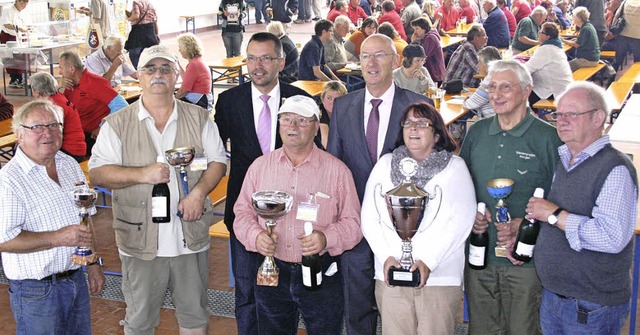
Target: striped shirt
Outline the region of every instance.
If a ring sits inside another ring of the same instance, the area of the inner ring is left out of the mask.
[[[603,185],[590,217],[573,214],[569,214],[566,223],[565,233],[571,248],[577,251],[584,249],[608,253],[618,253],[625,247],[633,236],[636,222],[637,204],[637,194],[636,187],[629,172],[625,166],[621,165],[611,170]],[[568,173],[587,159],[593,156],[610,142],[607,134],[591,144],[581,152],[574,157],[574,163],[569,165],[572,157],[567,145],[563,145],[558,148],[560,159]]]
[[[55,161],[59,184],[52,180],[48,175],[45,167],[35,163],[18,147],[15,155],[0,171],[0,231],[0,243],[4,243],[17,237],[22,231],[37,232],[52,232],[73,224],[79,224],[78,210],[73,201],[72,192],[76,182],[86,182],[85,177],[78,164],[74,159],[61,152],[56,153]],[[56,247],[35,252],[23,253],[2,252],[2,260],[3,268],[7,277],[12,280],[35,279],[41,279],[50,275],[80,267],[71,263],[71,257],[76,247]]]
[[[360,205],[351,173],[340,160],[314,146],[313,152],[300,164],[295,167],[285,154],[283,147],[255,160],[248,170],[239,196],[233,210],[236,215],[234,223],[234,231],[239,241],[250,251],[257,252],[255,241],[260,232],[265,231],[265,220],[258,218],[252,207],[251,195],[255,192],[263,190],[277,190],[287,192],[294,198],[290,213],[278,220],[274,231],[280,236],[274,257],[287,262],[300,262],[302,257],[300,236],[304,235],[304,221],[296,219],[299,204],[309,200],[309,194],[325,193],[330,198],[316,197],[316,202],[319,206],[317,221],[313,223],[314,229],[323,233],[326,238],[326,246],[322,253],[327,252],[334,257],[355,246],[363,238],[360,226]]]

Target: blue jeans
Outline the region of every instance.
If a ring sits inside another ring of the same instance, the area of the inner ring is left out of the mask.
[[[241,46],[243,39],[243,32],[224,32],[220,35],[222,35],[223,43],[225,47],[226,51],[226,58],[230,58],[241,55],[240,48],[241,50]]]
[[[297,19],[300,20],[307,20],[311,18],[311,8],[310,1],[314,1],[312,0],[300,0],[299,2]]]
[[[10,304],[16,324],[16,335],[37,335],[42,334],[69,335],[73,334],[84,335],[91,335],[90,302],[87,284],[83,271],[78,271],[68,278],[57,280],[9,280],[9,286]]]
[[[302,268],[300,264],[283,262],[276,258],[276,265],[280,269],[278,287],[256,286],[256,300],[258,315],[258,322],[261,335],[293,335],[297,333],[299,315],[301,313],[307,329],[307,335],[342,335],[342,319],[343,309],[342,280],[340,271],[332,276],[323,276],[321,287],[313,291],[307,290],[302,283]],[[333,262],[337,262],[338,258],[325,253],[321,258],[323,274]]]
[[[254,4],[255,6],[255,16],[256,22],[261,21],[261,20],[264,15],[265,22],[268,23],[270,22],[270,18],[266,10],[266,6],[267,2],[266,0],[255,0]]]
[[[247,251],[243,245],[238,241],[232,231],[230,235],[232,266],[235,283],[235,314],[237,322],[238,334],[243,335],[254,335],[258,334],[258,326],[255,296],[255,292],[257,273],[262,257],[257,253]]]
[[[611,335],[620,334],[621,329],[626,320],[629,315],[630,307],[630,302],[614,306],[607,306],[576,299],[568,298],[563,298],[552,292],[544,289],[541,302],[540,317],[541,326],[543,334],[549,334],[586,335],[590,334],[597,335]]]
[[[131,59],[132,64],[135,69],[138,69],[138,64],[140,56],[144,48],[140,47],[136,48],[133,48],[129,50],[128,50],[130,61]]]

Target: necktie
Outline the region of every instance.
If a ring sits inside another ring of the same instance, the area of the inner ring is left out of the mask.
[[[371,99],[372,109],[368,120],[366,132],[366,140],[369,153],[372,162],[374,165],[377,161],[377,149],[379,121],[379,110],[378,108],[382,101],[381,99]]]
[[[263,107],[259,117],[258,123],[257,134],[261,149],[263,154],[267,154],[270,150],[271,134],[271,112],[268,103],[269,98],[270,100],[270,95],[261,95],[260,97],[263,102]]]

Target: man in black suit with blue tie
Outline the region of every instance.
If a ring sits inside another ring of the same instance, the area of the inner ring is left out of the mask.
[[[236,309],[235,313],[239,335],[252,335],[258,333],[257,318],[254,294],[257,270],[262,259],[258,253],[248,252],[236,238],[233,229],[234,214],[233,209],[249,166],[260,156],[282,146],[282,142],[277,130],[277,114],[283,98],[299,95],[309,95],[304,91],[295,87],[278,81],[278,73],[283,70],[285,63],[281,41],[274,35],[260,31],[252,36],[247,47],[247,65],[251,81],[221,93],[215,107],[215,119],[223,142],[231,139],[231,164],[225,209],[224,221],[230,233],[231,253],[235,284]]]
[[[345,163],[352,172],[361,203],[367,180],[373,167],[381,155],[391,152],[401,131],[400,122],[405,109],[411,104],[418,101],[431,101],[426,97],[398,87],[393,83],[392,72],[399,60],[393,41],[385,35],[373,34],[362,43],[360,57],[366,87],[335,99],[330,126],[327,150]],[[374,276],[373,253],[364,238],[355,248],[342,254],[341,267],[344,282],[345,318],[348,335],[364,335],[376,333],[377,312],[374,294]]]

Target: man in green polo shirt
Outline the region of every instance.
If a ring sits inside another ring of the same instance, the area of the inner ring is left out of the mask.
[[[505,245],[509,255],[521,221],[525,214],[526,204],[536,188],[541,187],[548,193],[558,158],[557,148],[562,144],[554,127],[534,116],[526,103],[532,88],[532,78],[523,66],[515,61],[497,61],[491,65],[487,78],[489,98],[496,115],[479,121],[470,128],[461,149],[460,155],[465,161],[473,178],[477,200],[487,204],[486,215],[477,214],[472,233],[489,232],[489,255],[486,269],[481,270],[465,269],[465,286],[469,304],[470,334],[541,334],[539,327],[539,305],[542,288],[535,271],[533,262],[523,263],[510,258],[496,257],[495,250],[496,244]],[[495,224],[495,206],[497,201],[489,196],[485,184],[493,178],[509,178],[515,181],[512,194],[506,199],[512,220],[504,224]]]
[[[536,6],[529,16],[524,18],[519,22],[512,41],[512,50],[514,55],[527,50],[538,44],[538,36],[541,24],[545,22],[547,15],[547,10],[541,6]]]

